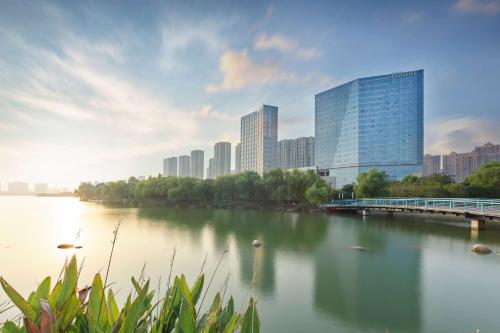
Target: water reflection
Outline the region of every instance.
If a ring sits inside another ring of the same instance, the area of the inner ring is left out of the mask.
[[[276,255],[277,251],[290,252],[311,253],[322,241],[326,234],[328,217],[324,215],[286,214],[255,211],[215,210],[191,209],[173,209],[150,208],[138,210],[139,217],[159,221],[166,224],[171,228],[189,229],[195,237],[201,237],[201,230],[207,226],[213,231],[216,248],[222,251],[229,239],[235,242],[239,258],[239,272],[243,283],[250,285],[253,277],[254,259],[256,264],[256,278],[255,285],[258,290],[264,294],[272,294],[275,289],[275,277]],[[254,239],[258,239],[264,244],[257,251],[250,245]]]

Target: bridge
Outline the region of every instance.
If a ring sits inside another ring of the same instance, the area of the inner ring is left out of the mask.
[[[362,199],[347,199],[335,200],[322,206],[330,212],[361,212],[364,216],[370,215],[370,211],[385,211],[388,215],[392,215],[396,212],[422,213],[461,216],[471,221],[471,228],[476,229],[484,229],[486,220],[500,220],[500,200],[492,199],[445,198],[380,198]]]

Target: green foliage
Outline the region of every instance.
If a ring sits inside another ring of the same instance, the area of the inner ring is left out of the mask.
[[[51,277],[45,278],[34,293],[33,291],[27,301],[1,277],[0,283],[7,295],[22,314],[23,320],[19,325],[9,320],[4,323],[1,333],[49,333],[54,332],[63,333],[112,332],[127,333],[131,332],[150,333],[164,333],[169,332],[190,333],[205,332],[209,333],[251,332],[259,333],[260,322],[254,300],[250,299],[248,308],[243,315],[234,312],[234,300],[230,298],[225,308],[219,292],[215,297],[211,306],[207,313],[201,314],[197,312],[195,307],[203,290],[204,278],[201,274],[190,289],[184,276],[175,278],[173,283],[157,303],[153,304],[155,291],[151,291],[149,279],[142,284],[132,277],[132,282],[135,292],[128,295],[126,302],[120,310],[117,304],[112,290],[108,288],[107,295],[100,274],[96,274],[89,292],[89,287],[77,291],[77,280],[79,275],[77,271],[76,259],[74,255],[65,267],[63,280],[57,282],[51,291]],[[152,315],[158,312],[158,317]]]
[[[389,184],[388,177],[384,170],[379,170],[372,168],[366,172],[358,174],[356,185],[354,186],[354,190],[357,197],[363,198],[380,197],[386,196],[388,193]]]
[[[478,170],[467,176],[464,182],[469,191],[471,196],[478,197],[483,197],[500,198],[500,161],[493,161],[481,165]]]
[[[151,177],[144,181],[140,181],[132,177],[127,181],[118,181],[95,185],[84,183],[79,186],[79,195],[82,200],[102,200],[107,203],[114,203],[134,205],[198,204],[209,205],[216,204],[247,203],[258,205],[305,204],[318,205],[328,199],[331,195],[331,187],[312,170],[305,172],[297,170],[290,171],[278,169],[265,173],[262,178],[258,173],[249,171],[234,175],[219,177],[214,180],[210,179],[204,180],[186,177]]]

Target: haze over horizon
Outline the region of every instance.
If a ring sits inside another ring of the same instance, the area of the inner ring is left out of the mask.
[[[264,103],[279,106],[279,139],[314,135],[314,94],[360,77],[424,68],[425,153],[447,153],[451,151],[467,151],[486,142],[500,143],[500,81],[500,0],[451,0],[438,2],[432,1],[326,2],[255,1],[251,4],[228,1],[187,2],[94,2],[0,1],[0,176],[3,190],[9,181],[46,182],[55,187],[75,187],[80,181],[109,180],[160,174],[162,158],[187,154],[194,149],[204,149],[206,160],[213,155],[213,143],[221,141],[238,142],[240,117],[255,110]]]

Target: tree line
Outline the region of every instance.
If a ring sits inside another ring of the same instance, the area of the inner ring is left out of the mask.
[[[452,177],[441,174],[437,174],[426,177],[407,176],[400,181],[390,181],[387,174],[383,170],[371,169],[367,172],[358,175],[356,183],[344,186],[340,191],[350,196],[353,191],[357,197],[363,198],[380,197],[445,197],[500,198],[500,162],[496,161],[492,161],[481,165],[479,169],[467,176],[463,183],[455,183]]]
[[[101,200],[107,203],[117,203],[140,206],[178,204],[229,206],[285,206],[292,205],[300,207],[307,207],[318,206],[332,197],[332,188],[312,170],[307,171],[274,169],[261,176],[257,173],[249,171],[233,175],[224,176],[213,179],[200,179],[188,177],[150,177],[142,182],[133,176],[127,180],[115,181],[97,184],[82,183],[77,190],[81,200]]]

